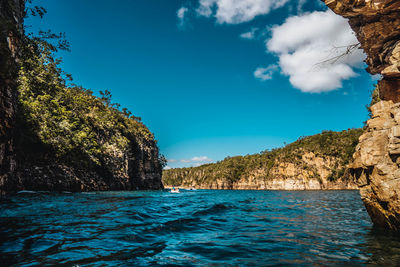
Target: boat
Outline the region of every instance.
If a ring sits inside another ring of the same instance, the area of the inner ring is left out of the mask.
[[[174,188],[174,187],[169,191],[172,193],[180,193],[179,188]]]

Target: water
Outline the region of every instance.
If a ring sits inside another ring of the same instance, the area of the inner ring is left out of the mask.
[[[80,193],[41,193],[25,192],[0,200],[0,265],[31,266],[56,265],[73,266],[145,266],[152,265],[217,266],[314,265],[318,266],[382,264],[393,266],[400,264],[400,236],[374,230],[357,191],[234,191],[196,190],[176,194],[158,191]]]

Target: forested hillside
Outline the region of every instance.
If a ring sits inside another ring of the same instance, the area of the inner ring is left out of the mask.
[[[341,132],[325,131],[320,134],[300,138],[296,141],[281,148],[264,151],[258,154],[242,156],[228,157],[221,161],[216,163],[203,165],[198,167],[164,170],[163,175],[163,181],[165,185],[208,188],[269,189],[315,189],[320,188],[325,189],[331,187],[355,187],[354,183],[347,178],[346,166],[352,159],[362,129],[351,129]]]

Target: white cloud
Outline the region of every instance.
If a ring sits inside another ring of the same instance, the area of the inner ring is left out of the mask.
[[[194,157],[191,159],[191,161],[196,162],[209,162],[213,160],[211,159],[206,156],[201,156],[197,157],[198,156]]]
[[[189,9],[185,7],[180,7],[182,8],[178,9],[177,13],[178,23],[178,27],[180,28],[184,28],[185,24],[185,17],[186,15],[189,10]]]
[[[185,14],[188,10],[189,9],[185,7],[181,7],[177,12],[177,16],[179,19],[183,19],[185,15]]]
[[[218,23],[236,24],[249,21],[255,17],[259,15],[263,15],[267,14],[272,10],[281,7],[290,0],[199,0],[199,6],[196,11],[198,15],[208,17],[214,16]]]
[[[317,92],[330,91],[342,87],[342,81],[348,79],[357,75],[353,69],[362,66],[362,62],[365,56],[360,49],[354,50],[351,54],[341,57],[339,56],[345,53],[348,46],[359,43],[346,20],[329,10],[324,12],[315,12],[299,16],[294,16],[289,18],[281,25],[275,26],[271,29],[272,33],[271,39],[267,41],[267,49],[271,52],[275,53],[279,58],[279,65],[283,74],[288,75],[291,84],[297,88],[304,92]]]
[[[171,162],[172,163],[178,161],[175,159],[167,159],[167,162]]]
[[[255,77],[260,79],[260,80],[264,81],[272,79],[273,73],[278,70],[278,66],[273,64],[266,67],[267,68],[259,67],[254,71],[254,75]]]
[[[165,170],[173,169],[171,167],[167,166],[165,166],[164,169]]]
[[[252,28],[250,31],[243,33],[240,35],[241,38],[246,39],[252,40],[255,39],[256,36],[255,35],[258,30],[258,28]]]
[[[180,162],[183,163],[193,163],[206,162],[210,162],[213,160],[206,156],[196,156],[189,159],[181,159]]]

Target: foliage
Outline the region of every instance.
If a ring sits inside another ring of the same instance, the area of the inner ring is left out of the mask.
[[[161,168],[163,168],[167,166],[167,159],[163,154],[159,154],[159,158],[158,161],[160,162]]]
[[[137,117],[131,116],[131,112],[126,109],[119,110],[120,104],[111,103],[111,95],[110,91],[100,92],[101,98],[94,96],[91,91],[75,85],[71,86],[66,85],[67,75],[59,68],[60,60],[54,58],[53,53],[57,48],[40,38],[30,38],[26,37],[20,62],[19,81],[19,106],[18,119],[19,131],[17,145],[20,150],[36,153],[39,145],[41,153],[70,162],[77,162],[84,165],[103,165],[106,158],[128,152],[132,142],[142,145],[146,143],[155,144],[154,136]]]
[[[330,156],[338,159],[338,169],[332,170],[332,175],[329,179],[334,180],[340,177],[344,174],[345,165],[350,162],[359,138],[363,129],[351,129],[341,132],[327,131],[311,136],[298,138],[298,140],[281,148],[266,150],[258,154],[232,157],[228,157],[221,161],[213,164],[208,164],[196,167],[165,170],[163,173],[163,182],[167,185],[181,185],[204,184],[210,183],[221,180],[231,184],[243,178],[251,177],[251,175],[255,170],[262,169],[268,175],[271,169],[279,162],[288,162],[296,164],[301,164],[302,155],[307,152],[313,152],[316,156],[325,157]],[[311,168],[307,165],[302,165],[301,168],[306,169]]]

